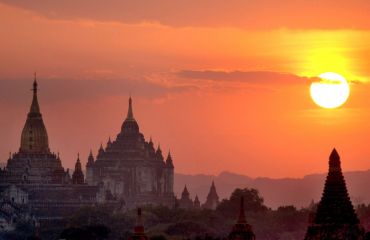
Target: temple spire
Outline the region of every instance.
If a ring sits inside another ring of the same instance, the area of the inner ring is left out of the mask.
[[[255,236],[252,229],[252,226],[248,224],[245,217],[244,208],[244,198],[242,195],[240,205],[240,210],[238,219],[236,223],[233,227],[233,228],[228,237],[229,240],[255,240]]]
[[[134,118],[132,102],[132,99],[130,95],[129,100],[129,105],[126,119],[125,120],[122,125],[121,130],[122,133],[125,134],[138,134],[139,132],[139,127],[135,119]]]
[[[33,94],[33,98],[30,110],[30,113],[40,113],[40,109],[37,96],[38,86],[38,84],[36,78],[36,72],[35,72],[34,76],[33,89],[32,87]]]
[[[72,183],[75,184],[84,184],[84,175],[82,171],[82,167],[81,165],[79,153],[78,152],[77,159],[75,166],[75,169],[72,176]]]
[[[208,193],[206,202],[203,205],[204,208],[211,209],[216,209],[219,203],[219,197],[217,193],[214,181],[212,181],[212,185],[211,185],[209,193]]]
[[[246,223],[246,220],[244,206],[244,198],[242,195],[240,203],[240,210],[238,219],[237,223],[241,224]]]
[[[169,151],[166,161],[166,166],[169,167],[173,168],[174,166],[173,167],[173,162],[172,157],[170,151]]]
[[[337,171],[341,171],[341,168],[340,157],[336,149],[334,148],[331,153],[329,159],[329,172]]]
[[[47,131],[42,118],[38,101],[37,94],[38,90],[38,86],[36,78],[36,73],[34,79],[32,91],[33,91],[33,97],[32,101],[25,125],[22,132],[20,152],[26,153],[50,153],[48,141]]]
[[[133,233],[131,237],[129,237],[129,240],[145,240],[150,239],[146,236],[142,218],[142,212],[141,208],[138,208],[137,211],[137,217],[136,224],[135,224]]]
[[[129,100],[129,106],[127,116],[127,120],[134,120],[133,112],[132,103],[132,99],[130,95]]]

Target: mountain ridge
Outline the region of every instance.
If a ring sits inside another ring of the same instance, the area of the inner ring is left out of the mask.
[[[264,199],[267,206],[275,209],[280,206],[289,205],[293,205],[299,208],[308,206],[312,200],[316,202],[320,200],[326,177],[326,173],[318,173],[305,175],[301,178],[277,178],[261,177],[253,178],[245,175],[233,173],[228,171],[224,171],[217,175],[199,174],[187,174],[175,173],[175,179],[174,192],[177,197],[181,196],[181,192],[186,184],[192,198],[197,194],[201,202],[205,201],[207,195],[213,180],[216,185],[217,191],[221,200],[229,197],[232,191],[236,188],[255,188],[259,190],[260,194]],[[366,204],[370,203],[370,191],[368,193],[366,183],[370,182],[370,170],[354,171],[344,172],[345,177],[349,194],[354,205],[362,203]]]

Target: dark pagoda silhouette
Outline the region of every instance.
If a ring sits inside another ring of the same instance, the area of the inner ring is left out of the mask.
[[[149,239],[145,233],[145,231],[142,219],[142,212],[141,208],[138,208],[137,213],[137,219],[136,224],[133,230],[133,233],[131,237],[129,237],[129,240],[145,240]]]
[[[311,224],[307,230],[305,240],[359,240],[363,239],[364,231],[355,212],[347,191],[345,180],[342,173],[340,158],[335,148],[331,154],[329,160],[329,171],[327,176],[323,193],[321,200],[318,205],[316,213]]]
[[[242,197],[241,196],[239,217],[238,217],[237,221],[228,237],[229,240],[255,240],[255,236],[252,230],[252,226],[248,224],[246,220],[244,206],[244,197]]]

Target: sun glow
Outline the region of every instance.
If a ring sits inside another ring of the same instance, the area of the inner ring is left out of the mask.
[[[320,80],[311,84],[310,89],[310,93],[313,100],[317,105],[321,107],[330,109],[339,107],[343,105],[347,100],[349,96],[350,92],[349,84],[344,77],[336,73],[331,72],[327,72],[319,75]]]

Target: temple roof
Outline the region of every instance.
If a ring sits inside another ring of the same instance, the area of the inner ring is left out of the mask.
[[[28,114],[26,122],[22,132],[21,140],[20,153],[50,153],[48,139],[47,131],[42,118],[42,114],[41,114],[37,96],[38,89],[38,85],[36,79],[36,73],[33,85],[33,98],[29,113]]]
[[[186,185],[185,185],[184,189],[182,193],[182,198],[189,198],[190,193],[189,192]]]
[[[213,199],[217,199],[217,201],[219,197],[218,196],[214,182],[213,180],[212,182],[212,186],[211,184],[209,195],[208,193],[207,199],[211,198]]]
[[[121,133],[124,134],[135,134],[139,133],[139,127],[134,117],[132,103],[132,98],[130,96],[129,100],[129,103],[127,116],[125,120],[122,125],[121,129]]]

